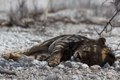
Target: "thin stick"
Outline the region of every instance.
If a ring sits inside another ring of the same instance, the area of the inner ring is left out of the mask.
[[[103,29],[99,34],[100,36],[102,34],[105,29],[106,29],[109,24],[111,24],[111,22],[114,18],[120,11],[119,9],[110,19],[107,23]]]

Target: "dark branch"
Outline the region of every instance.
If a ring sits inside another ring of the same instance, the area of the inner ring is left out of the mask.
[[[106,31],[104,30],[108,28],[106,27],[110,24],[112,27],[111,22],[114,18],[120,11],[120,10],[117,10],[115,14],[112,16],[103,29],[99,34],[100,35],[104,32],[102,31]]]

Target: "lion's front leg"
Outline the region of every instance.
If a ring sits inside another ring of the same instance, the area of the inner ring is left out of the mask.
[[[53,67],[58,65],[59,64],[63,54],[61,53],[63,52],[57,52],[55,53],[48,58],[47,61],[49,66],[53,66]]]
[[[62,53],[60,52],[56,52],[58,53],[55,53],[47,59],[48,64],[49,66],[53,66],[53,67],[58,65],[59,64],[62,57]]]
[[[64,42],[59,42],[57,43],[56,43],[52,49],[52,54],[47,60],[49,66],[56,66],[60,63],[62,58],[65,54],[64,52],[67,47],[68,47],[68,44]]]

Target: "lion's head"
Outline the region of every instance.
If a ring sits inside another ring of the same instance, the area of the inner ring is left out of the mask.
[[[112,65],[116,59],[115,60],[115,56],[112,52],[110,48],[105,45],[106,40],[104,39],[106,38],[99,38],[98,40],[86,41],[82,44],[84,45],[78,47],[74,54],[75,57],[79,57],[80,61],[89,65],[89,66],[96,65],[104,66],[105,63],[110,63],[108,64]]]

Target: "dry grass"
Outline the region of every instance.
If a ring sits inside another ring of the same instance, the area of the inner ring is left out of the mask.
[[[52,6],[51,1],[53,0],[49,0],[48,4],[45,10],[42,10],[42,11],[37,7],[36,2],[37,1],[33,1],[33,5],[34,9],[31,11],[29,11],[27,5],[26,6],[26,1],[24,0],[19,0],[18,3],[17,9],[15,10],[12,9],[12,7],[8,15],[9,19],[9,22],[6,24],[9,26],[17,25],[18,26],[25,27],[29,27],[29,24],[34,23],[36,21],[42,21],[45,23],[47,22],[44,22],[44,20],[47,21],[49,20],[47,16],[49,10],[47,9],[50,9],[50,11],[54,11],[53,7],[50,6]],[[102,16],[106,17],[106,16],[110,15],[109,18],[112,16],[112,15],[113,14],[108,12],[107,14],[107,9],[105,12],[104,5],[102,9],[101,10],[100,6],[96,5],[91,5],[91,0],[90,0],[86,3],[89,5],[86,5],[87,8],[88,6],[91,10],[92,8],[95,14],[94,16]],[[115,6],[117,10],[117,7],[120,2],[120,0],[113,0],[113,3]],[[44,19],[43,20],[41,16],[43,16]]]
[[[31,11],[30,12],[28,8],[25,0],[20,0],[19,2],[18,0],[18,5],[16,9],[14,11],[11,7],[9,14],[8,12],[9,23],[8,21],[7,26],[13,26],[14,25],[26,28],[27,27],[29,27],[29,24],[33,23],[36,19],[38,16],[39,14],[40,16],[42,12],[38,9],[35,3],[35,2],[34,0],[33,5],[34,9]]]
[[[112,2],[114,5],[116,9],[116,10],[120,10],[120,0],[113,0],[113,2]]]

